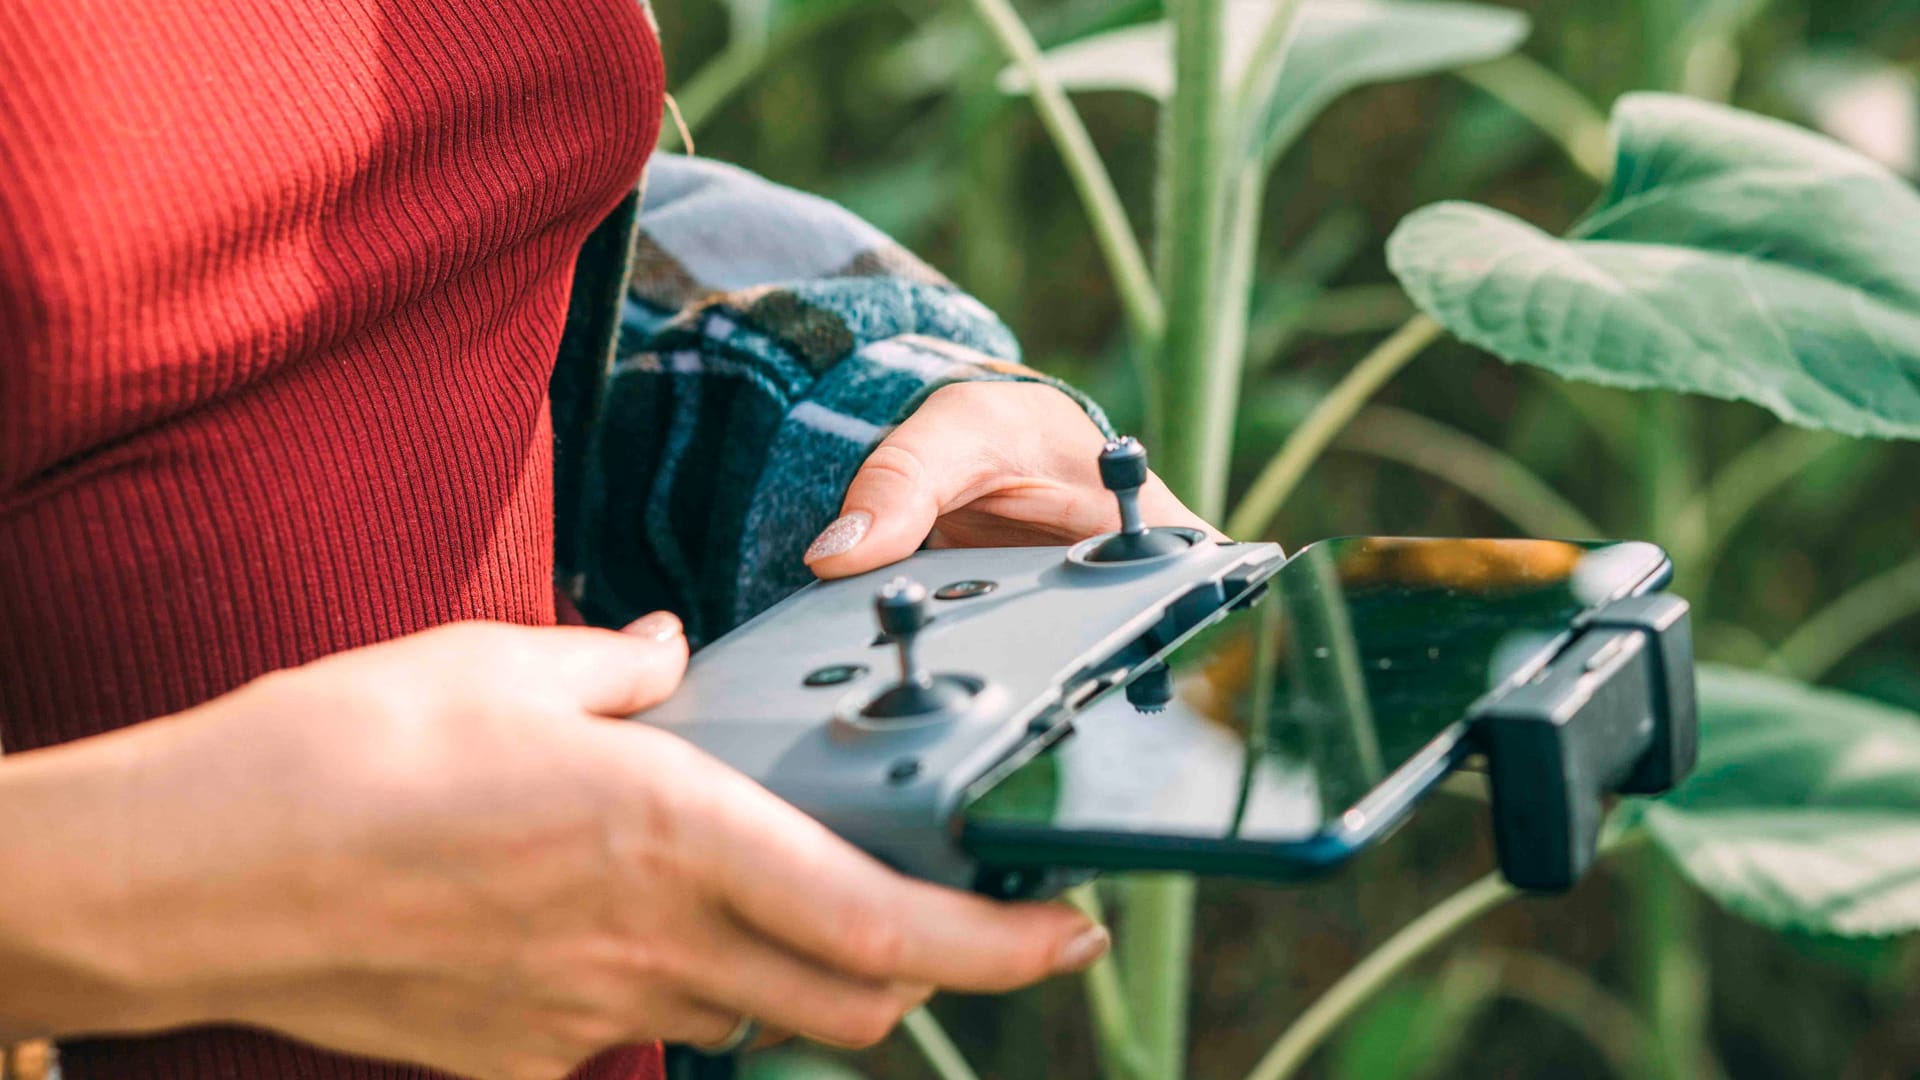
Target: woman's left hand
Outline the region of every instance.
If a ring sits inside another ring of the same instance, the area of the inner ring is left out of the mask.
[[[1039,383],[978,382],[953,384],[937,390],[872,452],[852,481],[837,519],[817,537],[804,559],[820,578],[846,577],[905,558],[924,544],[934,547],[1024,546],[1069,543],[1119,527],[1117,502],[1101,484],[1097,462],[1105,437],[1076,402],[1055,388]],[[1147,524],[1185,526],[1221,535],[1182,504],[1156,476],[1140,492],[1141,509]]]

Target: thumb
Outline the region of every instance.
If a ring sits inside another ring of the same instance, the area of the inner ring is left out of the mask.
[[[538,669],[529,675],[556,687],[584,712],[605,717],[623,717],[660,703],[678,687],[687,663],[688,647],[679,618],[662,610],[640,618],[620,632],[584,627],[555,627],[539,629],[537,639],[541,647],[524,650],[520,656]]]
[[[895,562],[914,553],[931,533],[943,505],[943,488],[954,478],[939,475],[905,424],[870,454],[854,478],[843,501],[841,516],[823,530],[804,555],[805,563],[821,578],[836,578],[854,575]]]

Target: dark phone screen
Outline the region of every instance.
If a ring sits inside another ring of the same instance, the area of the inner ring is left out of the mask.
[[[1124,835],[1282,843],[1313,839],[1436,740],[1460,741],[1472,703],[1509,679],[1527,678],[1561,646],[1578,614],[1651,586],[1667,567],[1663,552],[1643,543],[1350,538],[1325,541],[1301,550],[1275,575],[1260,602],[1207,626],[1167,655],[1164,670],[1149,670],[1074,716],[1071,735],[981,783],[963,812],[967,833]]]

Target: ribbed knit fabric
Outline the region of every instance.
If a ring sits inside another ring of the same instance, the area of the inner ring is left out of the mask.
[[[192,706],[261,673],[458,618],[481,617],[539,624],[552,621],[552,436],[545,397],[578,245],[636,181],[657,132],[663,80],[658,48],[637,0],[0,0],[0,741],[11,752],[80,737]],[[420,1070],[346,1061],[251,1032],[193,1032],[162,1038],[74,1043],[62,1049],[68,1080],[425,1077]],[[657,1075],[656,1050],[607,1062],[599,1076]]]

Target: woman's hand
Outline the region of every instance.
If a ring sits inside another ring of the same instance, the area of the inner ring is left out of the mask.
[[[0,783],[0,1037],[230,1022],[261,1026],[342,1051],[423,1064],[474,1077],[554,1078],[605,1047],[648,1038],[707,1045],[726,1038],[743,1015],[833,1044],[872,1044],[934,989],[1003,990],[1091,963],[1105,948],[1105,933],[1064,905],[998,903],[899,877],[758,786],[667,732],[614,720],[658,702],[678,684],[687,653],[677,622],[665,615],[644,618],[630,633],[463,623],[345,654],[264,678],[188,713],[91,740],[5,759]]]
[[[1105,439],[1078,404],[1062,392],[1039,383],[977,382],[953,384],[937,390],[872,452],[851,483],[839,517],[822,532],[805,555],[808,565],[823,579],[859,574],[906,557],[924,544],[936,547],[1018,546],[1067,543],[1119,527],[1116,500],[1100,483],[1097,460]],[[1186,526],[1220,534],[1180,503],[1156,476],[1140,492],[1142,513],[1149,524]]]

